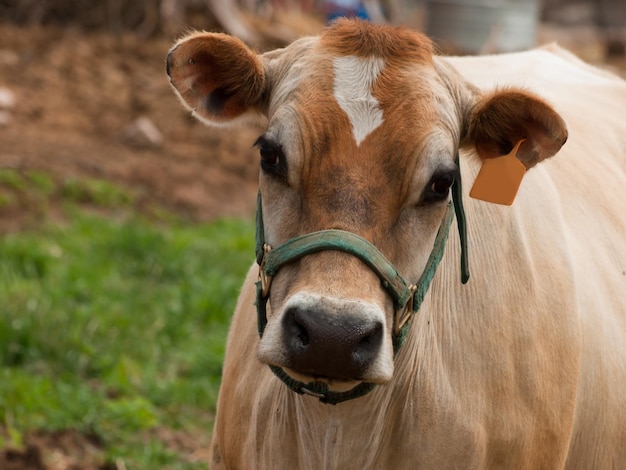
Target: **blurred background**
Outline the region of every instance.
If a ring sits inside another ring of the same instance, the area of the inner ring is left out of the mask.
[[[252,145],[262,128],[253,126],[231,129],[211,129],[193,120],[170,91],[165,72],[165,55],[175,39],[191,29],[219,30],[235,34],[259,51],[283,46],[303,35],[315,34],[336,16],[358,16],[372,21],[406,25],[430,34],[443,54],[484,54],[517,51],[554,40],[589,62],[626,76],[626,3],[622,0],[458,0],[454,1],[360,0],[0,0],[0,469],[181,469],[206,468],[225,337],[241,280],[253,258],[253,217],[257,184],[257,157]]]

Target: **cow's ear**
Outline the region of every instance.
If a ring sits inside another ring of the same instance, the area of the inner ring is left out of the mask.
[[[517,152],[517,158],[529,169],[546,158],[553,156],[567,140],[567,130],[565,122],[554,109],[539,97],[521,90],[507,89],[482,96],[471,109],[468,129],[465,142],[474,144],[478,153],[483,160],[509,154],[519,141],[523,140]]]
[[[266,79],[263,65],[258,55],[250,49],[240,40],[232,36],[219,33],[203,33],[194,33],[179,41],[170,51],[167,57],[167,72],[171,84],[183,103],[187,107],[201,120],[211,124],[228,123],[238,118],[261,111]]]

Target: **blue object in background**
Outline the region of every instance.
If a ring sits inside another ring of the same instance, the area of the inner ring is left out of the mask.
[[[369,20],[369,16],[362,2],[358,0],[328,0],[324,2],[324,8],[326,19],[329,22],[340,17],[357,17],[365,20]]]

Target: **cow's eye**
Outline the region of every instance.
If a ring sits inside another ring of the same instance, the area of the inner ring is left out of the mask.
[[[280,156],[280,152],[275,148],[268,146],[264,146],[259,149],[261,158],[261,163],[265,169],[271,169],[278,166],[281,160]]]
[[[424,192],[423,198],[422,199],[423,203],[430,203],[442,201],[447,199],[451,187],[454,183],[458,174],[458,170],[447,170],[438,172],[434,174]]]
[[[281,147],[261,136],[254,145],[259,149],[260,157],[260,163],[262,170],[268,173],[284,176],[286,172],[286,164],[283,152],[282,153]]]

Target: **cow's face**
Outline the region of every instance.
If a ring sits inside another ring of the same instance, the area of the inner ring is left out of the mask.
[[[448,201],[450,187],[460,174],[454,160],[460,143],[474,144],[483,158],[506,153],[521,139],[526,139],[519,154],[527,168],[556,152],[567,136],[560,117],[539,99],[520,91],[506,90],[484,97],[465,83],[456,72],[433,56],[431,42],[419,33],[350,21],[338,21],[318,38],[303,39],[284,49],[258,56],[234,38],[219,34],[198,33],[181,40],[168,55],[168,75],[182,102],[208,123],[227,123],[250,114],[264,114],[268,119],[267,129],[256,142],[260,156],[260,183],[266,243],[275,247],[296,236],[327,229],[340,229],[357,234],[374,244],[408,281],[416,282],[423,270]],[[282,267],[272,281],[268,323],[258,349],[259,360],[283,368],[288,374],[301,381],[323,380],[334,390],[345,390],[360,382],[387,383],[393,375],[392,331],[394,318],[394,304],[378,278],[360,259],[339,251],[321,251]]]

